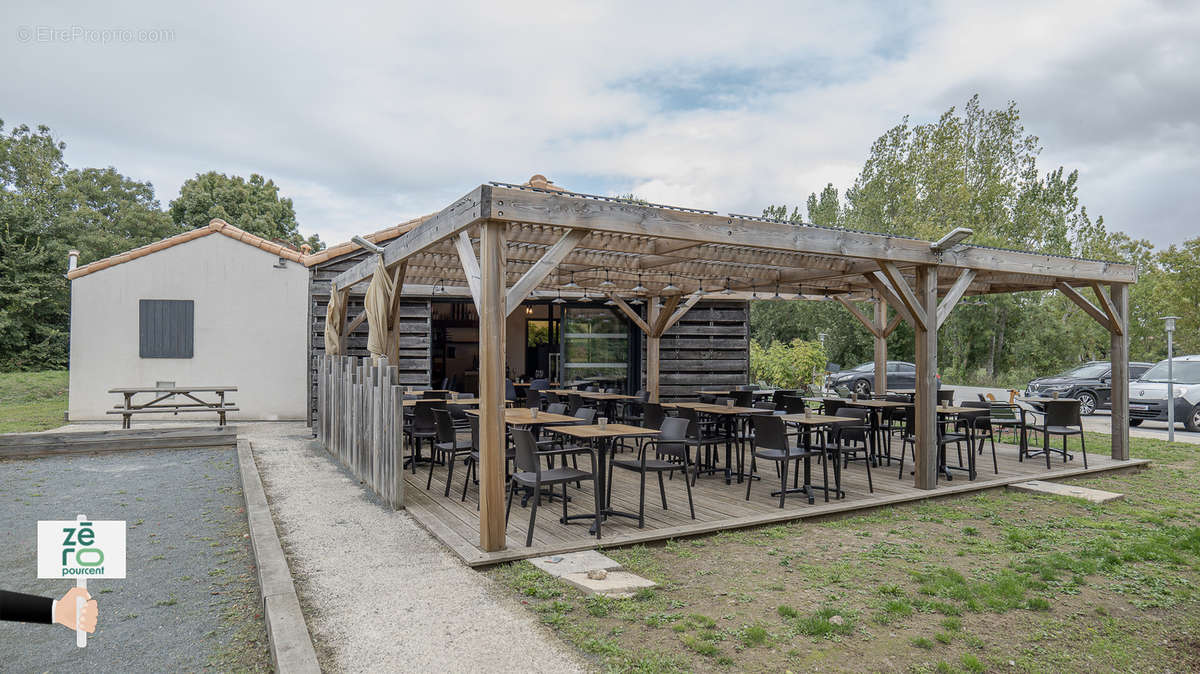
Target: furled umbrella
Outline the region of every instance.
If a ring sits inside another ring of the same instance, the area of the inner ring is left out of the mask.
[[[330,290],[330,298],[327,310],[324,335],[326,355],[341,355],[343,350],[340,331],[345,319],[346,307],[341,293],[335,284],[331,283]]]
[[[372,357],[373,362],[378,362],[380,358],[386,356],[388,332],[388,312],[393,294],[395,290],[394,285],[386,269],[381,256],[366,293],[365,304],[368,326],[368,338],[367,347]]]

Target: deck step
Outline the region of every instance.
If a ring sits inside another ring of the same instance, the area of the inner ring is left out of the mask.
[[[1041,480],[1034,480],[1025,482],[1017,483],[1008,486],[1013,490],[1031,493],[1040,493],[1078,498],[1093,503],[1100,504],[1124,498],[1124,494]]]

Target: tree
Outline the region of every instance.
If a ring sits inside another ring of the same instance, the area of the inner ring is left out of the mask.
[[[185,231],[173,223],[169,215],[162,210],[151,183],[137,181],[123,176],[111,167],[102,169],[90,168],[69,170],[64,177],[64,184],[71,207],[53,224],[54,235],[80,251],[80,264],[84,264]]]
[[[880,136],[872,145],[861,172],[841,200],[832,183],[806,199],[809,223],[937,240],[956,226],[972,228],[971,243],[1062,255],[1076,255],[1137,264],[1145,280],[1155,276],[1157,263],[1148,242],[1135,240],[1119,232],[1109,232],[1102,217],[1093,220],[1078,198],[1078,172],[1059,167],[1043,173],[1036,162],[1041,150],[1037,137],[1025,133],[1016,103],[997,109],[986,109],[974,95],[960,113],[952,107],[931,124],[911,125],[907,117]],[[987,383],[1000,377],[1012,381],[1082,360],[1108,357],[1108,332],[1057,292],[968,297],[943,326],[939,343],[939,369],[952,380]],[[803,326],[819,325],[838,339],[826,345],[832,360],[849,362],[870,357],[870,335],[837,305],[824,309],[774,309],[757,304],[752,311],[764,314],[756,320],[763,326],[794,321]],[[1144,311],[1157,284],[1152,281],[1131,292],[1133,353],[1150,353],[1154,345],[1151,322]],[[799,222],[798,209],[769,205],[764,216]],[[901,340],[894,348],[889,340],[890,352],[899,358],[910,357]],[[782,331],[767,338],[792,339]],[[854,329],[862,340],[843,331]]]
[[[324,247],[317,234],[306,238],[300,233],[291,199],[279,196],[279,190],[274,182],[256,173],[251,175],[248,181],[239,176],[229,176],[211,170],[188,180],[181,186],[179,197],[170,203],[169,211],[172,219],[179,226],[191,229],[207,226],[212,219],[219,218],[241,229],[270,240],[279,240],[297,247],[306,243],[315,251]]]

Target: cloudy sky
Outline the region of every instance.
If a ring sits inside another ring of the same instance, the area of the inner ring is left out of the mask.
[[[1114,227],[1163,245],[1200,235],[1196,186],[1200,178],[1200,2],[944,2],[838,3],[764,2],[557,2],[389,2],[368,10],[348,6],[206,2],[186,9],[173,3],[8,2],[0,17],[0,118],[7,124],[47,124],[66,142],[71,166],[114,166],[126,175],[153,182],[165,206],[186,178],[206,170],[271,176],[294,201],[302,228],[331,243],[442,207],[487,179],[520,182],[537,172],[572,190],[599,193],[633,192],[650,200],[731,212],[758,212],[767,203],[798,202],[830,181],[844,189],[858,172],[872,141],[906,114],[920,124],[978,92],[988,108],[1018,101],[1027,131],[1041,137],[1043,171],[1060,165],[1080,169],[1082,202]]]

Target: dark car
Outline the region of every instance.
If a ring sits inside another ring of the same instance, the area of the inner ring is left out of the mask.
[[[849,387],[852,391],[862,395],[871,394],[874,383],[875,366],[874,362],[867,362],[850,369],[831,374],[826,379],[826,386],[831,389],[843,385]],[[901,361],[887,361],[886,386],[890,389],[915,389],[915,364]]]
[[[1107,361],[1092,361],[1065,372],[1052,376],[1033,380],[1027,386],[1025,395],[1033,397],[1049,397],[1057,393],[1059,397],[1079,399],[1080,403],[1080,412],[1084,415],[1091,415],[1097,409],[1111,407],[1111,363]],[[1153,363],[1137,362],[1129,362],[1129,380],[1135,380],[1152,367]]]

